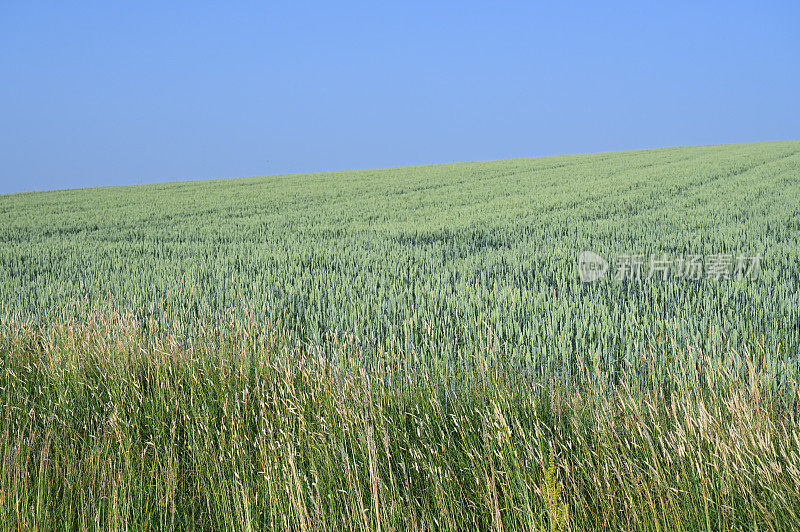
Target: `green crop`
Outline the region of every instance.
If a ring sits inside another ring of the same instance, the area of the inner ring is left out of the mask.
[[[0,529],[482,530],[691,529],[797,529],[800,525],[800,242],[800,141],[664,149],[386,169],[32,193],[0,196]],[[611,261],[625,255],[682,257],[719,255],[760,257],[760,276],[690,280],[677,275],[581,282],[576,261],[587,250]]]
[[[683,148],[317,174],[21,194],[0,197],[0,300],[3,312],[44,321],[72,306],[77,311],[111,305],[120,310],[132,310],[143,323],[155,316],[165,331],[188,338],[201,326],[217,326],[220,315],[232,310],[300,335],[309,345],[325,344],[335,334],[352,334],[366,356],[399,344],[422,357],[457,361],[490,338],[514,360],[529,368],[568,371],[596,356],[611,373],[636,363],[647,353],[667,354],[688,342],[707,352],[765,344],[776,359],[796,361],[799,335],[800,142],[782,142]],[[663,280],[579,282],[575,260],[583,249],[611,258],[624,253],[762,255],[759,280]]]

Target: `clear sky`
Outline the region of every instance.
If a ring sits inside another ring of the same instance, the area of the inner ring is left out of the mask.
[[[779,2],[408,2],[149,2],[0,0],[0,192],[362,168],[653,147],[800,138],[800,1]]]

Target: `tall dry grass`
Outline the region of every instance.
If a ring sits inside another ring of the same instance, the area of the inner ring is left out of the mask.
[[[590,363],[566,376],[531,372],[508,361],[490,344],[457,362],[423,361],[400,349],[365,359],[345,334],[323,352],[253,321],[242,320],[199,332],[192,340],[153,336],[131,318],[106,312],[41,328],[7,316],[0,324],[0,522],[4,529],[440,530],[733,529],[791,529],[800,527],[800,438],[796,413],[800,395],[793,379],[776,381],[761,352],[699,354],[688,345],[678,352],[684,358],[662,368],[643,360],[640,370],[612,378]]]

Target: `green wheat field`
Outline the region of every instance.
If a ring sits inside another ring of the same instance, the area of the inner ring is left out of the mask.
[[[787,530],[800,528],[800,141],[647,150],[326,173],[0,195],[0,527],[5,530],[633,530]],[[729,257],[729,271],[692,278],[680,274],[683,259],[700,255],[708,273],[710,257]],[[588,250],[608,260],[609,272],[593,282],[582,282],[577,257]],[[623,257],[642,257],[642,276],[618,276]],[[741,257],[759,259],[758,275],[736,272]],[[648,276],[651,257],[669,258],[668,272]]]

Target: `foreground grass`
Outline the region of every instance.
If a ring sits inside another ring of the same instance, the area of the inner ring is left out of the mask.
[[[708,358],[686,346],[680,372],[654,369],[619,378],[612,386],[598,368],[582,368],[582,377],[536,376],[502,362],[502,352],[488,345],[462,364],[443,366],[408,359],[402,351],[360,362],[347,336],[329,343],[338,347],[321,352],[245,320],[201,334],[191,342],[149,338],[135,320],[106,313],[38,328],[10,317],[0,321],[0,521],[5,529],[366,529],[374,530],[549,529],[790,529],[800,526],[800,441],[795,411],[799,395],[794,381],[785,383],[779,393],[758,367],[760,353],[720,353]]]

